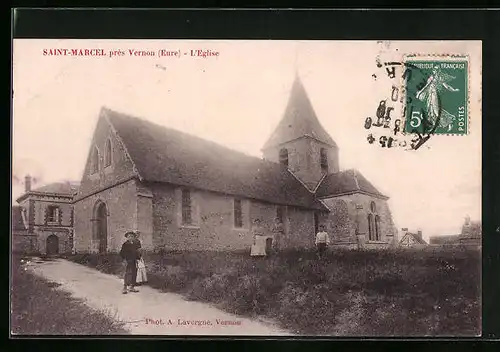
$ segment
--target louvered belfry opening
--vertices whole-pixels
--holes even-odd
[[[279,154],[279,162],[282,166],[287,167],[289,166],[288,154],[288,150],[285,148],[281,148]]]

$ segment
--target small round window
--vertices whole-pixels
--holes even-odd
[[[375,202],[372,201],[370,207],[372,212],[376,212],[376,206]]]

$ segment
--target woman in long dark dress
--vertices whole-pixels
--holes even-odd
[[[126,267],[124,279],[124,285],[122,293],[125,294],[128,292],[139,292],[133,287],[136,285],[137,269],[137,262],[141,257],[140,251],[141,245],[137,239],[136,232],[130,231],[125,234],[125,236],[127,239],[123,244],[120,251],[120,255],[123,259],[125,261]]]

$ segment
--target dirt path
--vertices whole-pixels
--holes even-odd
[[[198,302],[186,301],[181,295],[161,292],[147,286],[139,288],[140,292],[134,293],[122,294],[121,290],[123,283],[119,278],[63,259],[57,259],[53,261],[34,260],[28,266],[35,274],[62,285],[58,288],[71,292],[73,297],[83,299],[88,306],[98,310],[107,312],[119,320],[127,322],[125,326],[132,334],[147,335],[241,335],[282,336],[291,334],[270,324],[249,319],[229,314],[207,304]],[[226,325],[220,322],[227,321]]]

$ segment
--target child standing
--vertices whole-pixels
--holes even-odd
[[[328,234],[325,230],[325,226],[320,224],[319,231],[316,235],[315,243],[317,248],[317,250],[318,258],[322,258],[327,247],[328,244],[329,246],[330,240]]]
[[[137,285],[141,285],[147,283],[147,276],[145,263],[142,255],[141,248],[142,248],[141,243],[139,238],[140,236],[140,232],[135,230],[136,236],[135,242],[136,242],[139,249],[139,258],[137,261],[137,272],[136,283]]]

